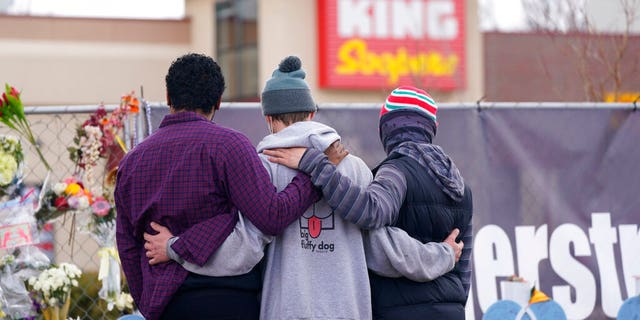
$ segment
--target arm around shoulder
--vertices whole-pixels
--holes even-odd
[[[452,270],[455,264],[455,256],[453,248],[449,244],[431,242],[424,244],[408,235],[405,231],[394,227],[385,227],[365,232],[364,243],[368,268],[379,275],[389,277],[405,277],[413,281],[422,282],[430,281]]]
[[[366,229],[373,229],[392,224],[397,217],[398,213],[406,192],[406,180],[402,174],[388,165],[383,165],[376,175],[371,184],[363,185],[356,183],[349,177],[338,171],[336,167],[330,163],[326,156],[318,150],[308,149],[300,161],[300,169],[310,175],[313,183],[321,188],[325,199],[337,214],[360,227]]]
[[[202,275],[217,277],[242,275],[250,271],[260,262],[264,255],[265,246],[273,240],[273,236],[265,235],[250,222],[240,214],[240,219],[231,233],[218,249],[207,261],[202,267],[184,260],[170,247],[179,237],[172,237],[167,243],[167,255],[173,260],[177,262],[190,272]]]

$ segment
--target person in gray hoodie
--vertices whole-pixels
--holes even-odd
[[[431,243],[424,245],[399,228],[382,228],[368,232],[366,238],[358,226],[335,214],[326,201],[321,200],[309,208],[297,223],[292,224],[278,237],[265,236],[246,219],[240,219],[234,231],[203,267],[181,260],[170,247],[177,237],[170,238],[167,244],[167,254],[191,272],[212,276],[232,276],[247,273],[262,259],[264,246],[268,244],[264,274],[260,319],[372,319],[371,298],[367,267],[390,277],[408,277],[421,281],[434,279],[452,269],[461,246],[455,243],[456,232],[449,237],[448,243]],[[322,152],[341,138],[334,129],[312,120],[317,109],[304,78],[305,74],[297,57],[286,57],[266,83],[262,96],[262,108],[270,133],[257,145],[258,152],[277,189],[283,189],[298,171],[270,162],[262,152],[268,149],[304,146]],[[350,178],[353,183],[365,187],[373,180],[372,172],[361,159],[348,154],[337,166],[337,170]],[[155,224],[153,228],[160,232],[156,237],[170,237],[168,230]]]
[[[465,243],[472,244],[472,220],[473,210],[471,189],[464,181],[456,165],[440,146],[432,144],[438,124],[436,116],[438,108],[433,98],[424,90],[410,86],[401,86],[390,93],[380,111],[379,130],[380,138],[388,157],[374,170],[375,177],[372,183],[365,187],[351,182],[350,177],[344,175],[319,152],[311,148],[294,148],[263,151],[269,156],[269,160],[310,174],[314,184],[322,188],[324,198],[338,215],[365,228],[375,228],[390,224],[403,230],[416,239],[424,243],[443,240],[453,228],[458,228]],[[471,271],[470,264],[471,246],[465,246],[455,269],[429,282],[416,281],[408,277],[396,278],[374,273],[370,274],[373,302],[373,315],[375,319],[465,319],[464,308],[469,294]]]

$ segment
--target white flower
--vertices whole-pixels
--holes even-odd
[[[117,295],[115,303],[116,307],[119,311],[123,311],[127,309],[133,309],[133,299],[131,295],[127,293],[123,293],[119,295]]]
[[[0,144],[1,142],[2,149],[8,153],[12,154],[17,150],[21,150],[21,145],[19,141],[16,137],[12,136],[6,136],[2,135],[4,136],[0,136]]]
[[[78,198],[78,209],[85,209],[89,208],[89,201],[87,197],[86,196],[82,196]]]
[[[67,184],[63,182],[58,182],[60,183],[56,183],[53,187],[53,192],[54,190],[55,194],[59,196],[63,194],[68,185]]]
[[[36,299],[46,306],[53,306],[62,304],[66,299],[72,285],[77,287],[78,283],[76,279],[82,274],[81,270],[77,266],[70,264],[64,263],[57,267],[51,267],[41,272],[37,277],[33,277],[29,279],[28,283],[39,297]]]
[[[14,263],[15,261],[15,257],[11,254],[6,254],[8,255],[4,255],[1,259],[0,257],[0,268]]]

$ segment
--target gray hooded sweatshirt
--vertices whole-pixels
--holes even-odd
[[[369,231],[364,244],[361,229],[333,212],[324,199],[309,208],[299,220],[286,228],[282,234],[276,237],[265,236],[246,219],[240,219],[233,232],[205,265],[201,267],[184,261],[171,250],[170,245],[177,239],[172,237],[167,246],[169,256],[180,263],[190,272],[212,276],[231,276],[249,272],[262,258],[264,245],[271,243],[266,251],[267,261],[264,278],[261,307],[261,319],[371,319],[371,301],[367,267],[379,273],[392,277],[405,276],[418,281],[430,280],[449,271],[454,265],[453,251],[450,246],[442,243],[423,244],[407,235],[404,231],[396,228],[383,228]],[[284,166],[272,163],[261,152],[266,149],[300,146],[324,151],[331,143],[341,138],[331,127],[312,121],[296,122],[275,134],[266,136],[259,144],[257,149],[278,191],[285,188],[297,172]],[[337,170],[356,184],[365,187],[372,181],[371,171],[360,158],[349,155],[337,166]],[[365,259],[365,247],[368,255]]]

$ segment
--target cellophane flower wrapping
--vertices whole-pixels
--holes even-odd
[[[100,298],[106,301],[108,305],[108,310],[112,310],[118,298],[121,294],[121,269],[117,252],[115,245],[115,235],[116,231],[115,224],[115,220],[101,221],[98,219],[90,219],[91,222],[88,224],[91,237],[99,244],[100,248],[97,253],[100,259],[98,278],[101,282],[102,286],[98,293]]]
[[[10,319],[20,319],[34,316],[36,313],[33,308],[31,299],[29,293],[24,284],[24,278],[15,275],[16,264],[15,257],[11,254],[7,254],[0,258],[0,312],[4,314],[4,316],[0,318],[8,317]]]
[[[39,241],[39,235],[34,212],[33,203],[27,199],[17,198],[12,200],[0,203],[0,231],[1,235],[0,252],[2,256],[0,263],[0,287],[2,291],[2,295],[7,304],[5,313],[11,318],[24,318],[33,314],[31,299],[24,283],[28,278],[39,273],[43,269],[50,265],[50,260],[40,249],[35,246]]]

